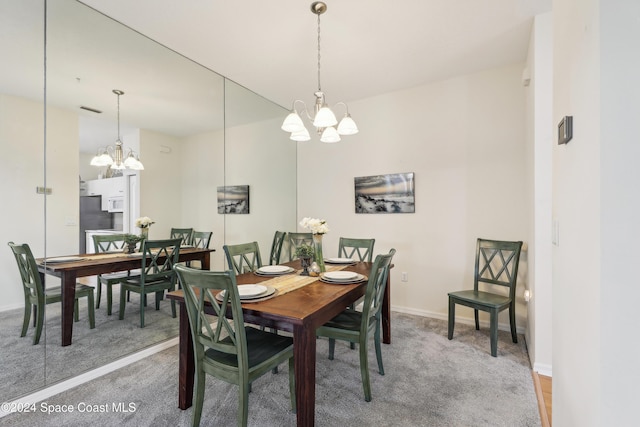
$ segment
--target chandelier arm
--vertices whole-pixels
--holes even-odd
[[[336,107],[339,105],[340,105],[344,106],[345,110],[345,113],[348,114],[349,114],[348,105],[345,103],[341,101],[337,103],[333,106]]]
[[[313,117],[309,114],[306,104],[303,100],[296,100],[293,102],[292,111],[293,111],[299,115],[301,115],[302,112],[306,116],[308,120],[313,121]],[[301,103],[303,107],[303,108],[300,112],[296,107],[297,103]]]

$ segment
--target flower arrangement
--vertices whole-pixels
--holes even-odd
[[[156,223],[150,218],[145,216],[146,217],[141,217],[137,219],[135,225],[139,228],[149,228],[152,224]]]
[[[313,246],[305,244],[301,244],[303,245],[298,246],[295,251],[295,255],[300,258],[313,258],[315,253]]]
[[[329,232],[329,227],[324,219],[319,219],[306,217],[301,220],[300,224],[303,228],[308,229],[314,234],[319,235]]]
[[[144,239],[141,236],[133,234],[125,234],[123,238],[124,242],[128,245],[134,245]]]

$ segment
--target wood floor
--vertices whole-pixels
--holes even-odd
[[[542,427],[552,427],[552,378],[544,375],[540,375],[536,372],[532,372],[538,403],[540,414]]]

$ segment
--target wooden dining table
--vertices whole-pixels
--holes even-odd
[[[67,346],[72,344],[73,320],[76,282],[76,278],[136,269],[141,267],[141,253],[132,254],[118,253],[95,253],[93,254],[83,254],[61,257],[52,257],[52,262],[45,262],[44,258],[35,259],[44,284],[44,275],[51,275],[60,278],[61,284],[62,305],[61,312],[61,346]],[[210,269],[210,253],[215,250],[190,247],[184,247],[179,250],[179,262],[199,260],[202,264],[202,269]],[[65,262],[53,262],[57,258],[67,258],[72,260]]]
[[[319,278],[304,286],[264,301],[242,304],[244,322],[290,332],[293,334],[295,377],[295,388],[297,407],[297,426],[314,426],[315,411],[316,329],[341,312],[349,305],[363,296],[366,289],[366,281],[355,284],[330,284],[322,282]],[[168,294],[168,298],[176,300],[179,304],[180,319],[179,334],[179,377],[178,406],[182,409],[188,409],[192,404],[194,381],[194,362],[193,345],[188,316],[182,289]],[[383,342],[390,345],[390,287],[387,279],[382,311],[383,325]],[[249,273],[236,276],[237,284],[250,284],[259,283],[266,285],[275,278]],[[344,268],[344,271],[352,271],[368,276],[372,263],[360,262]],[[300,261],[282,264],[300,269]],[[293,274],[300,274],[298,270]]]

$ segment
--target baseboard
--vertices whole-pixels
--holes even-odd
[[[539,363],[534,363],[533,367],[533,371],[537,372],[539,375],[543,375],[548,377],[552,377],[552,365]]]
[[[82,384],[105,375],[118,369],[143,359],[151,355],[172,347],[178,344],[179,338],[175,337],[159,344],[117,360],[108,364],[55,384],[2,405],[0,409],[0,418],[10,414],[12,411],[6,411],[5,408],[18,408],[37,403]]]

